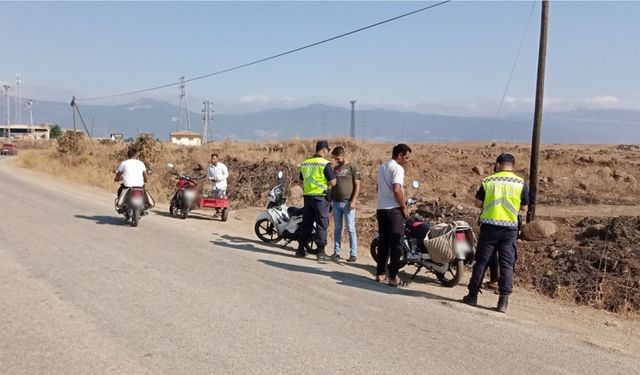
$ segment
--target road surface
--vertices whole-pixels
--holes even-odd
[[[640,347],[637,323],[590,309],[562,306],[524,292],[514,294],[508,316],[484,308],[472,308],[457,302],[465,292],[464,287],[445,289],[430,281],[399,290],[371,281],[370,265],[320,264],[310,259],[295,259],[292,251],[258,244],[252,234],[251,214],[233,213],[227,223],[191,218],[185,221],[168,217],[159,210],[142,219],[139,228],[127,227],[112,208],[112,195],[90,189],[82,189],[24,171],[2,160],[0,164],[0,368],[3,374],[220,374],[226,373],[353,374],[465,374],[621,374],[640,373]],[[494,307],[496,295],[481,295],[480,305]]]

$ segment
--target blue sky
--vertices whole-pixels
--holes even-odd
[[[431,2],[147,2],[1,3],[0,10],[3,20],[2,57],[0,61],[0,82],[14,83],[16,73],[22,73],[23,96],[43,100],[68,101],[73,94],[79,97],[115,94],[176,81],[179,75],[198,76],[282,52],[425,6]],[[187,88],[192,108],[206,98],[212,100],[217,112],[243,112],[272,107],[295,107],[317,102],[348,107],[350,98],[357,98],[359,106],[466,115],[495,115],[530,12],[532,2],[454,2],[302,52],[212,78],[190,83]],[[546,93],[548,110],[564,110],[578,107],[640,109],[640,2],[551,2]],[[531,110],[534,94],[541,4],[537,2],[504,108],[504,113]],[[173,87],[142,95],[177,103],[177,89]],[[141,95],[105,102],[133,102]]]

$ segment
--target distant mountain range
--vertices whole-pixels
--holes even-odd
[[[378,109],[362,110],[356,109],[356,138],[396,142],[443,142],[497,140],[520,142],[531,142],[532,119],[530,114],[507,116],[496,121],[492,118],[480,117],[461,117]],[[210,139],[270,140],[287,139],[294,137],[309,138],[345,136],[349,134],[350,109],[316,104],[292,109],[271,109],[247,114],[222,114],[214,113],[210,133]],[[542,142],[547,143],[597,144],[602,143],[640,143],[640,111],[618,110],[581,110],[562,112],[546,112],[543,118]],[[142,99],[126,105],[80,105],[80,109],[89,130],[93,127],[93,136],[105,137],[112,133],[122,133],[127,137],[134,136],[139,132],[153,132],[157,138],[167,140],[171,132],[176,131],[177,106],[170,103],[148,99]],[[58,124],[66,129],[73,128],[71,106],[67,103],[37,101],[33,109],[34,121]],[[191,129],[202,133],[202,112],[191,112]],[[79,118],[76,123],[77,129],[83,129]],[[4,106],[0,110],[0,118],[4,120]]]

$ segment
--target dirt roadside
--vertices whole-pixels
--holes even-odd
[[[509,314],[503,317],[526,325],[550,327],[562,332],[576,336],[590,345],[625,354],[640,357],[640,320],[634,319],[587,307],[552,300],[519,288],[514,294]],[[249,241],[254,240],[253,224],[259,208],[233,210],[228,223],[212,222],[208,220],[199,220],[195,217],[187,221],[190,228],[210,235],[212,228],[219,235],[230,235],[240,238],[245,238]],[[65,191],[110,204],[113,193],[101,189],[71,184],[53,177],[17,167],[12,160],[1,160],[0,168],[5,169],[32,183],[45,184],[61,191]],[[429,278],[422,276],[410,287],[458,300],[465,292],[464,286],[449,289],[440,287]],[[363,258],[357,268],[344,263],[327,265],[328,271],[341,271],[368,276],[374,264],[369,258]],[[496,296],[484,293],[480,298],[480,304],[486,306],[495,305]],[[463,305],[444,301],[453,310],[470,308]],[[276,246],[273,251],[292,252],[293,248],[283,249]],[[166,212],[167,207],[160,205],[153,212]],[[496,314],[488,310],[479,310],[483,314]]]

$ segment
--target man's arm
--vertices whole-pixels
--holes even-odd
[[[148,174],[146,170],[144,171],[143,172],[143,180],[145,184],[147,183],[148,179]]]
[[[336,185],[337,181],[337,177],[331,163],[327,163],[324,169],[324,174],[328,181],[328,183],[330,187],[334,187]]]
[[[350,209],[355,209],[357,204],[357,197],[359,196],[360,190],[360,181],[359,179],[354,181],[354,187],[352,195],[350,201]]]
[[[395,183],[392,186],[394,197],[401,208],[404,217],[407,218],[408,216],[408,208],[405,201],[403,189],[401,184]]]
[[[223,165],[222,171],[222,175],[219,179],[219,181],[226,181],[226,180],[229,176],[229,172],[227,167],[225,166],[227,165]]]
[[[350,209],[355,209],[357,204],[357,199],[359,195],[361,189],[360,180],[360,172],[357,167],[356,167],[352,165],[353,182],[354,186],[351,198],[350,199]]]
[[[476,193],[475,197],[474,206],[478,208],[483,208],[484,204],[485,195],[484,186],[483,188],[482,184]]]
[[[122,176],[122,172],[118,171],[115,176],[114,181],[116,182],[120,182]]]

